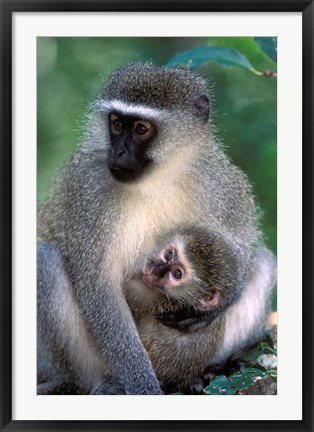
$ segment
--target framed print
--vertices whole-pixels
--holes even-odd
[[[312,373],[312,218],[313,1],[272,1],[137,2],[103,1],[89,2],[1,1],[2,86],[1,195],[2,210],[1,239],[1,430],[313,430],[312,409],[313,386]],[[242,359],[226,373],[226,360],[250,345]],[[36,239],[40,245],[36,256]]]

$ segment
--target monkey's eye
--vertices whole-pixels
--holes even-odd
[[[164,257],[166,261],[170,261],[173,257],[173,252],[171,250],[167,250],[164,255]]]
[[[172,274],[175,279],[180,280],[182,278],[183,274],[181,270],[179,269],[177,269],[173,271]]]
[[[110,124],[110,128],[112,133],[116,135],[120,134],[120,133],[123,129],[123,125],[119,118],[116,115],[112,114],[111,114],[109,118]]]
[[[122,125],[121,121],[120,121],[117,119],[115,119],[113,123],[113,125],[116,131],[121,131],[123,129],[123,125]]]
[[[134,122],[134,131],[137,135],[142,136],[149,134],[149,132],[152,132],[152,129],[150,123],[151,122],[145,121]]]

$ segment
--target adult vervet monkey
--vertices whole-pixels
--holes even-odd
[[[85,394],[162,394],[160,386],[148,355],[144,348],[124,294],[125,282],[130,279],[140,258],[148,256],[154,246],[156,236],[181,224],[188,223],[221,236],[243,259],[243,269],[250,275],[243,286],[234,286],[229,307],[237,301],[242,303],[248,319],[257,325],[261,324],[260,313],[264,308],[274,268],[264,262],[259,252],[261,242],[258,227],[258,217],[250,186],[244,174],[230,162],[213,136],[210,118],[210,98],[206,81],[196,73],[180,68],[159,68],[150,63],[137,63],[120,69],[111,75],[93,106],[84,142],[65,168],[57,181],[53,197],[41,208],[39,218],[38,277],[38,393],[54,392],[53,388],[72,387]],[[232,327],[232,334],[227,331],[231,326],[227,308],[225,313],[226,337],[218,342],[232,351],[233,341],[239,331],[249,340],[251,329]],[[261,304],[251,309],[250,303],[255,294],[261,298]],[[248,295],[245,287],[250,287]]]

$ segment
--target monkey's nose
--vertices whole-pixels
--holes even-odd
[[[167,262],[168,263],[155,263],[152,268],[152,274],[157,276],[159,277],[163,277],[169,270],[171,265]]]
[[[127,154],[127,152],[125,148],[121,148],[118,150],[117,148],[116,158],[119,159],[117,158],[122,158],[126,156]]]
[[[123,157],[126,153],[126,150],[124,149],[122,149],[118,151],[117,156],[119,158]]]

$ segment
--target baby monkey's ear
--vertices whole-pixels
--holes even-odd
[[[210,299],[204,300],[206,299],[202,299],[197,307],[197,310],[205,312],[205,311],[209,311],[212,310],[220,305],[222,297],[220,291],[215,291],[213,295]]]

